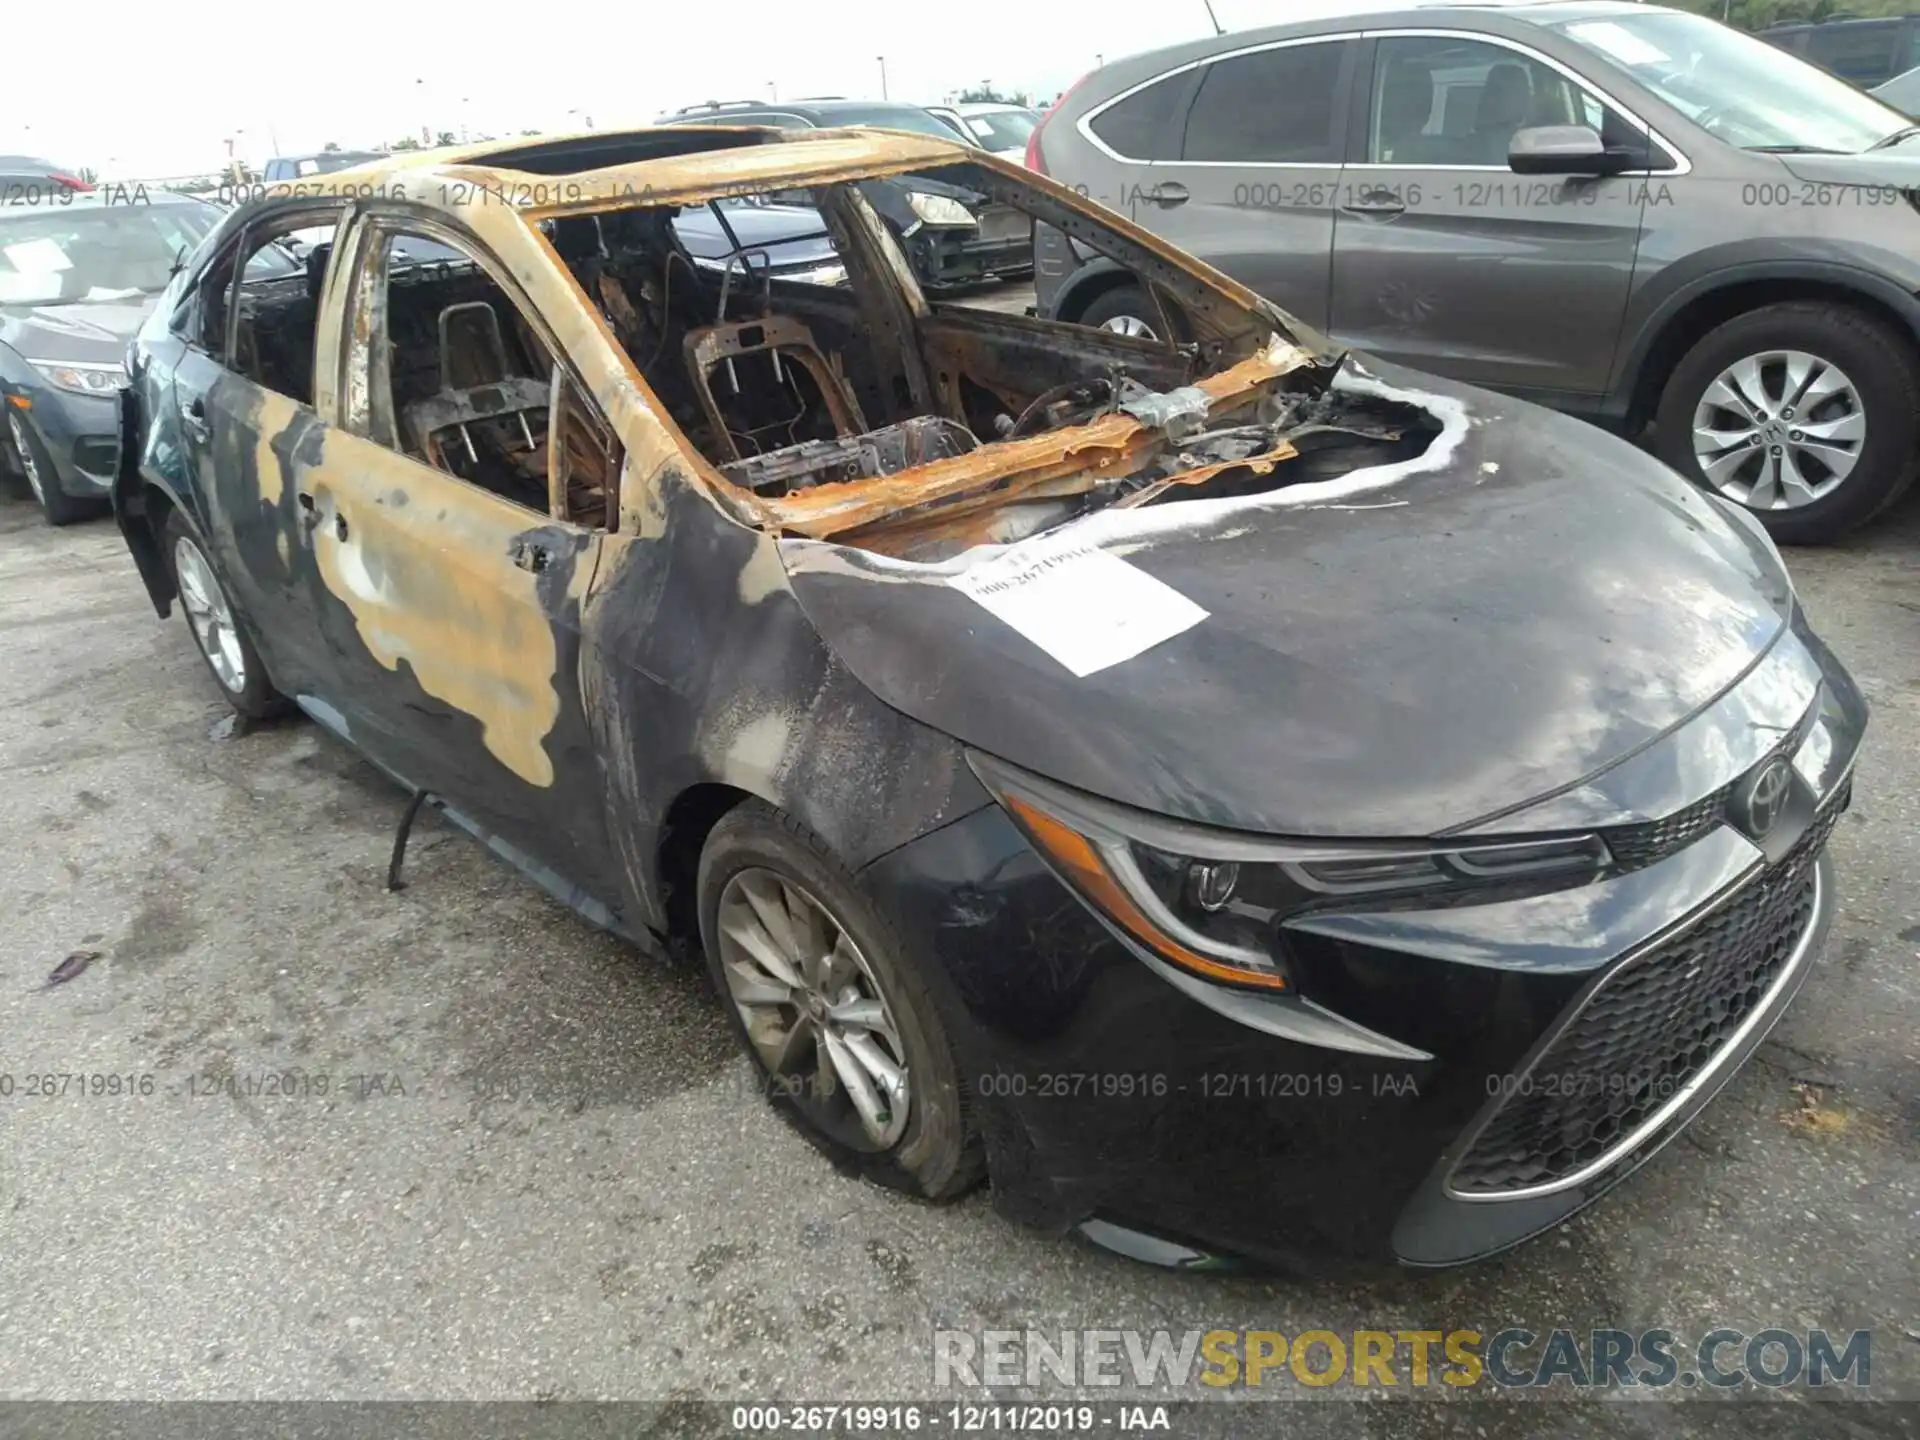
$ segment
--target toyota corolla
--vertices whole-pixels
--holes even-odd
[[[1844,808],[1866,714],[1859,691],[1804,619],[1777,553],[1755,522],[1628,445],[1529,405],[1343,352],[1248,290],[1041,176],[924,135],[684,127],[441,151],[245,204],[183,266],[134,347],[115,511],[159,613],[178,604],[218,686],[248,716],[301,709],[404,785],[394,871],[418,806],[429,803],[581,913],[648,949],[701,955],[773,1104],[843,1168],[936,1199],[987,1181],[1004,1214],[1166,1263],[1449,1264],[1495,1252],[1557,1223],[1638,1167],[1687,1122],[1761,1041],[1813,967],[1836,902],[1826,840]],[[932,172],[1065,231],[1137,276],[1177,344],[928,299],[862,182]],[[831,237],[832,283],[771,267],[747,245],[691,257],[675,219],[742,195],[805,201]],[[302,274],[274,277],[247,262],[289,233],[318,234]]]

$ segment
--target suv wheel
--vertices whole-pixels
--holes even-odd
[[[955,1198],[985,1173],[982,1145],[970,1132],[952,1048],[916,956],[824,844],[790,816],[758,800],[746,802],[720,819],[704,846],[696,882],[701,939],[713,980],[777,1110],[837,1163],[884,1184],[935,1199]]]
[[[1106,291],[1095,298],[1079,318],[1080,325],[1156,342],[1160,337],[1156,328],[1157,320],[1155,308],[1145,291],[1137,285],[1127,284]]]
[[[171,566],[180,603],[196,645],[229,704],[237,712],[252,719],[267,719],[288,713],[292,705],[272,685],[242,615],[225,590],[203,542],[178,509],[170,511],[163,533],[164,551]]]
[[[1665,461],[1701,486],[1749,508],[1777,540],[1789,543],[1829,542],[1886,508],[1906,490],[1920,464],[1920,359],[1909,340],[1880,320],[1838,304],[1790,301],[1743,314],[1709,332],[1685,355],[1668,380],[1657,413],[1658,450]]]

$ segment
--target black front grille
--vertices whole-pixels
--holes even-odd
[[[1489,1196],[1559,1182],[1601,1161],[1711,1062],[1781,974],[1812,918],[1815,896],[1814,865],[1849,797],[1843,790],[1831,798],[1793,850],[1691,929],[1609,972],[1530,1069],[1512,1084],[1512,1092],[1457,1165],[1448,1184],[1457,1194]]]
[[[1696,803],[1656,821],[1602,830],[1602,835],[1616,864],[1626,868],[1640,868],[1692,844],[1721,823],[1735,784],[1730,783]]]

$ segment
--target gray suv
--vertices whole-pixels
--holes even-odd
[[[1109,64],[1076,85],[1044,120],[1029,163],[1211,263],[1353,348],[1527,398],[1635,435],[1651,422],[1659,455],[1685,475],[1754,511],[1781,541],[1827,541],[1888,506],[1912,482],[1920,454],[1920,132],[1881,102],[1766,43],[1689,13],[1624,2],[1381,10],[1210,38]],[[1034,242],[1041,314],[1178,342],[1183,319],[1149,283],[1043,225]]]

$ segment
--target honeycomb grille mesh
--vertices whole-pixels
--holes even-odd
[[[1509,1096],[1454,1169],[1449,1186],[1458,1194],[1491,1196],[1557,1182],[1598,1163],[1710,1063],[1780,975],[1813,916],[1815,863],[1849,797],[1843,792],[1832,797],[1792,851],[1697,926],[1610,973],[1591,993],[1586,1004],[1527,1072],[1512,1083]]]
[[[1616,863],[1625,868],[1640,868],[1693,843],[1722,822],[1735,785],[1730,783],[1690,806],[1656,821],[1608,829],[1601,832]]]

